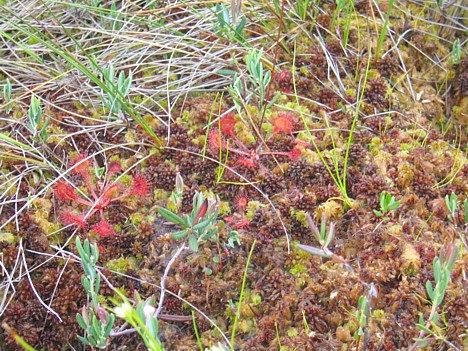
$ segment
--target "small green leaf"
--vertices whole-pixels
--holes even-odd
[[[221,69],[216,72],[220,75],[222,75],[233,76],[237,74],[237,72],[232,70],[226,69]]]
[[[440,317],[438,313],[436,312],[435,312],[431,320],[431,323],[437,324],[439,321],[439,317]]]
[[[433,262],[433,269],[434,279],[436,283],[440,281],[441,275],[441,265],[440,261],[438,257],[436,257]]]
[[[193,229],[198,231],[199,230],[203,228],[204,228],[209,225],[212,220],[213,222],[213,219],[211,218],[206,218],[206,219],[199,221],[195,226],[194,224]]]
[[[394,210],[398,208],[400,206],[401,202],[402,201],[398,201],[393,203],[390,205],[390,210]]]
[[[464,219],[466,225],[468,222],[468,199],[465,199],[464,204]]]
[[[158,213],[166,219],[173,223],[181,225],[183,228],[187,228],[188,226],[185,220],[180,217],[176,214],[162,207],[159,207],[158,209]]]
[[[115,315],[111,313],[106,313],[106,314],[108,318],[108,322],[105,329],[104,334],[106,337],[107,338],[109,336],[112,329],[113,325],[115,321]]]
[[[421,324],[417,323],[416,325],[418,329],[419,329],[429,334],[432,334],[432,331],[423,324]]]
[[[175,240],[182,239],[188,234],[188,231],[186,230],[182,230],[180,231],[174,232],[171,234],[172,238],[177,239]]]
[[[200,237],[203,240],[207,240],[211,238],[212,237],[217,234],[218,230],[217,226],[216,228],[215,226],[213,229],[204,234]]]
[[[231,231],[231,233],[229,235],[228,244],[233,248],[235,247],[235,243],[236,241],[239,246],[241,245],[240,237],[239,239],[238,232],[236,231]]]
[[[87,339],[83,337],[78,335],[79,336],[77,336],[80,341],[81,342],[85,345],[87,346],[91,345],[90,344]]]
[[[198,242],[198,240],[196,236],[192,235],[190,237],[189,235],[188,242],[189,246],[193,251],[197,252],[199,247]]]
[[[434,297],[434,294],[432,285],[430,281],[426,281],[426,290],[428,294],[428,295],[431,300],[432,301]]]
[[[82,329],[86,331],[88,328],[88,327],[83,318],[81,314],[79,313],[77,313],[76,316],[77,321],[79,325]]]

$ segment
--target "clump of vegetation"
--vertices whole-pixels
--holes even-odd
[[[91,175],[92,168],[90,159],[86,155],[82,155],[75,158],[72,163],[70,168],[71,172],[80,176],[85,183],[91,199],[87,199],[79,195],[73,186],[64,180],[58,181],[54,187],[54,194],[59,200],[66,201],[71,201],[89,208],[88,212],[74,213],[71,211],[63,211],[60,216],[62,223],[67,225],[73,224],[85,229],[88,219],[98,212],[100,217],[100,222],[93,226],[92,230],[102,236],[114,235],[114,230],[106,219],[104,210],[114,203],[125,199],[131,196],[143,197],[147,195],[149,190],[148,183],[144,176],[140,174],[134,177],[132,186],[123,191],[124,185],[112,180],[113,176],[121,171],[121,164],[117,161],[112,161],[108,166],[104,181],[98,185],[96,180]]]

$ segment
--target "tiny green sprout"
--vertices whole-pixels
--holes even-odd
[[[5,105],[5,109],[6,113],[9,113],[10,112],[12,108],[11,99],[12,89],[10,80],[7,77],[6,82],[3,88],[3,96]]]
[[[333,222],[331,222],[327,233],[326,226],[326,216],[324,212],[322,215],[320,231],[311,216],[307,213],[307,219],[309,227],[318,242],[322,246],[319,248],[307,245],[299,244],[298,245],[299,248],[314,255],[325,258],[331,258],[344,264],[347,269],[352,270],[352,268],[343,257],[336,254],[331,251],[328,247],[332,240],[334,236],[335,226]]]
[[[447,194],[445,197],[445,202],[450,213],[447,216],[450,221],[453,221],[457,207],[457,196],[456,194],[452,192],[450,196],[450,198]]]
[[[395,210],[400,206],[401,202],[402,201],[396,201],[395,197],[389,193],[388,193],[384,191],[380,194],[380,210],[373,210],[374,214],[380,217],[389,212]],[[384,217],[383,220],[389,220],[389,217]]]
[[[464,219],[466,225],[468,222],[468,199],[465,199],[464,204]]]
[[[126,99],[131,87],[132,81],[132,71],[130,71],[128,77],[126,77],[125,72],[121,71],[115,83],[115,70],[113,65],[110,64],[102,70],[102,79],[110,90],[104,96],[104,92],[101,92],[101,100],[105,108],[109,110],[113,115],[119,115],[123,109],[122,102]],[[110,115],[109,118],[113,118]]]
[[[296,6],[295,6],[297,14],[303,22],[304,21],[307,19],[308,11],[310,11],[311,5],[311,1],[309,0],[297,0],[296,2]]]
[[[367,312],[369,307],[368,306],[368,300],[366,296],[360,296],[358,302],[358,308],[356,312],[355,311],[355,316],[358,322],[358,328],[355,332],[354,334],[354,338],[357,342],[364,334],[364,329],[366,328],[367,324]]]
[[[228,243],[230,247],[235,248],[236,242],[239,246],[241,245],[241,241],[238,235],[238,232],[234,230],[230,232],[228,240]]]
[[[30,106],[29,108],[28,115],[29,123],[28,127],[31,132],[34,136],[36,136],[41,119],[42,114],[42,110],[40,102],[40,99],[33,95],[31,98]]]
[[[271,71],[265,70],[262,62],[263,52],[262,50],[257,50],[251,49],[247,54],[245,58],[248,73],[244,76],[240,76],[236,73],[233,78],[233,82],[229,88],[229,92],[239,113],[241,113],[244,106],[250,104],[252,99],[256,99],[257,106],[259,111],[263,110],[266,97],[267,87],[271,80]]]
[[[458,38],[453,42],[452,51],[452,58],[451,60],[454,65],[456,65],[460,63],[461,59],[461,46],[460,39]]]
[[[334,236],[334,227],[336,225],[332,222],[330,224],[328,232],[326,230],[326,215],[324,211],[322,214],[320,230],[319,231],[315,223],[309,213],[307,215],[307,220],[309,227],[314,235],[316,239],[320,244],[323,249],[327,248]]]
[[[246,20],[245,16],[240,17],[241,7],[242,2],[237,0],[236,4],[231,6],[231,11],[223,4],[217,4],[215,10],[216,17],[218,22],[215,30],[219,36],[221,36],[227,39],[240,44],[244,44],[246,39],[244,30],[246,24]]]
[[[184,192],[184,184],[183,179],[179,172],[178,172],[176,176],[176,183],[175,190],[171,193],[171,197],[172,201],[175,206],[177,211],[179,211],[182,205],[182,201]]]

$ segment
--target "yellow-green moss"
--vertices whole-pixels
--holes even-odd
[[[291,207],[290,209],[290,213],[292,217],[293,217],[304,226],[308,227],[307,218],[307,212],[302,210],[297,211],[294,207]]]
[[[0,232],[0,242],[4,241],[5,242],[9,244],[15,243],[16,242],[18,238],[14,234],[7,232]]]
[[[128,272],[128,270],[133,270],[138,268],[138,263],[136,258],[131,256],[126,258],[123,257],[115,259],[110,260],[106,263],[106,267],[111,270],[124,274]]]
[[[258,201],[249,201],[246,208],[246,218],[252,220],[254,216],[257,209],[261,207],[262,207],[266,206],[264,205]]]
[[[220,216],[224,216],[230,214],[231,212],[231,210],[230,205],[228,201],[221,201],[220,204],[219,208],[219,212]]]

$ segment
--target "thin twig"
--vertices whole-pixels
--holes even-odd
[[[154,314],[155,318],[159,318],[158,317],[162,310],[166,291],[165,284],[170,270],[172,266],[179,256],[184,250],[188,248],[183,244],[184,245],[180,246],[174,255],[168,263],[165,269],[163,277],[162,277],[160,285],[161,289],[160,296],[158,304],[158,307]]]

